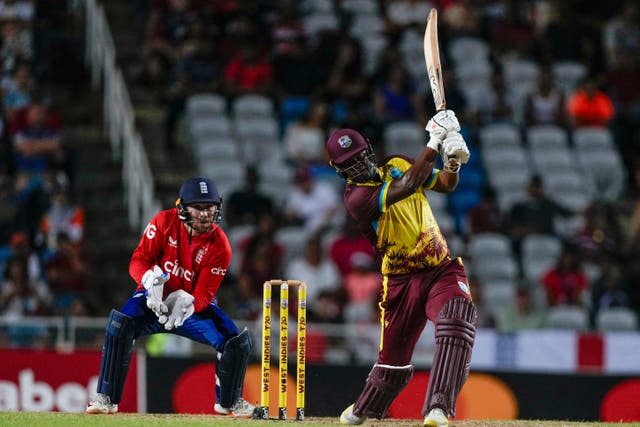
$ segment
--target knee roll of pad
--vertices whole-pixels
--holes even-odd
[[[366,382],[364,389],[356,401],[353,411],[354,415],[360,416],[373,417],[380,419],[384,417],[391,403],[410,381],[413,375],[413,366],[409,365],[405,366],[395,366],[375,364],[368,376]]]

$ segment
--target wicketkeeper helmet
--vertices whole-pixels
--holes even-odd
[[[222,200],[214,183],[211,179],[203,177],[190,177],[184,181],[180,189],[178,198],[176,201],[176,206],[178,209],[178,215],[181,220],[185,222],[192,221],[186,207],[193,204],[211,204],[218,205],[213,219],[214,223],[220,223],[222,214],[221,210]]]

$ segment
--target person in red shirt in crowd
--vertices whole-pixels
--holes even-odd
[[[249,417],[255,407],[242,399],[242,386],[252,345],[248,329],[240,331],[233,321],[217,304],[216,294],[225,276],[231,260],[231,248],[227,236],[219,225],[222,216],[220,196],[213,180],[202,177],[190,177],[181,186],[175,208],[160,211],[151,219],[131,257],[129,272],[137,286],[132,296],[119,310],[112,309],[106,329],[97,393],[91,400],[85,412],[96,414],[108,414],[117,412],[135,339],[157,333],[173,333],[215,348],[218,356],[216,371],[216,402],[213,408],[216,414]]]
[[[614,116],[615,110],[611,99],[606,93],[599,89],[596,80],[592,78],[587,78],[571,96],[568,101],[568,113],[574,127],[584,127],[589,126],[606,127]]]
[[[261,93],[267,95],[271,92],[273,83],[274,71],[272,65],[261,51],[255,42],[246,42],[239,52],[229,60],[224,72],[224,77],[230,96],[248,93]]]
[[[542,282],[545,288],[548,306],[567,305],[582,306],[583,302],[584,294],[589,285],[587,277],[585,273],[582,269],[579,254],[576,248],[571,245],[566,245],[555,266],[550,269],[543,277]]]
[[[352,256],[358,253],[369,255],[372,259],[374,256],[374,250],[373,246],[365,236],[361,234],[355,221],[348,214],[347,216],[340,235],[330,244],[329,251],[329,257],[337,267],[342,277],[345,278],[353,269]]]

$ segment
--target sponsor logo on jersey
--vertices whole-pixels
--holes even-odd
[[[211,273],[214,275],[225,275],[227,271],[227,269],[220,267],[214,267],[211,269]]]
[[[177,248],[178,247],[178,243],[177,239],[175,239],[171,236],[169,236],[168,241],[168,245],[172,247]]]
[[[179,260],[172,261],[166,261],[164,264],[164,270],[168,272],[172,275],[178,278],[183,279],[188,282],[191,282],[193,276],[193,272],[179,265]]]
[[[470,295],[470,290],[468,284],[465,283],[461,281],[458,281],[458,284],[461,290],[467,294]]]

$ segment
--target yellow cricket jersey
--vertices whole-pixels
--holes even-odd
[[[410,159],[396,156],[391,158],[380,168],[382,181],[359,183],[349,182],[345,190],[345,204],[348,212],[356,221],[375,246],[383,275],[405,274],[436,266],[449,256],[449,249],[430,208],[425,190],[432,188],[440,171],[435,169],[422,187],[409,196],[390,205],[385,202],[390,183],[394,180],[399,179],[412,164]]]

